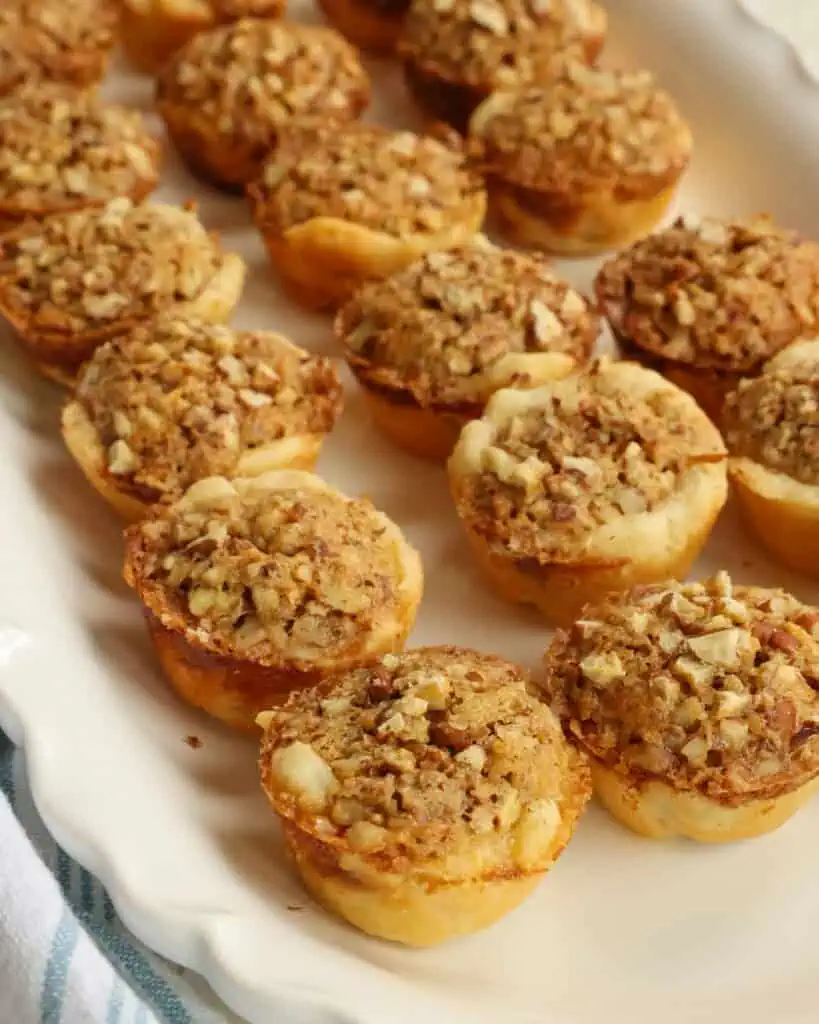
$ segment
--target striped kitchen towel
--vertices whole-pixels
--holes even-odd
[[[123,927],[105,890],[95,878],[68,857],[47,832],[34,807],[25,776],[23,757],[0,731],[0,1005],[0,1024],[220,1024],[238,1020],[219,1004],[203,981],[191,973],[177,968],[149,952]]]

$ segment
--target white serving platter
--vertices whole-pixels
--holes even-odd
[[[482,934],[430,951],[409,951],[362,936],[310,903],[284,858],[279,833],[257,785],[254,744],[211,723],[172,697],[151,656],[136,603],[122,582],[119,525],[86,486],[57,439],[59,393],[37,377],[5,336],[0,352],[0,725],[25,749],[36,804],[60,844],[105,882],[124,921],[155,950],[201,972],[234,1010],[257,1024],[411,1024],[419,1020],[452,1024],[556,1024],[725,1022],[794,1024],[816,1020],[819,801],[771,837],[722,848],[641,840],[592,807],[560,863],[521,910]],[[698,150],[678,207],[725,215],[767,211],[819,238],[819,92],[784,43],[752,21],[734,0],[608,0],[613,32],[607,60],[651,67],[677,96],[694,127]],[[549,632],[534,615],[494,599],[470,563],[449,503],[444,471],[404,456],[373,432],[351,383],[344,415],[321,460],[320,471],[348,493],[366,493],[400,523],[425,557],[427,588],[413,643],[465,643],[537,666]],[[236,324],[281,329],[307,348],[333,353],[328,322],[296,311],[279,294],[242,203],[199,186],[170,155],[159,199],[200,198],[202,217],[248,258],[252,273]],[[768,562],[728,507],[697,570],[703,574],[725,566],[741,581],[786,585],[804,599],[819,601],[819,587]],[[394,67],[373,65],[379,101],[372,116],[412,126],[417,123]],[[117,71],[110,92],[150,109],[148,81]],[[589,287],[593,262],[562,266],[580,287]],[[191,734],[202,740],[199,750],[183,742]]]

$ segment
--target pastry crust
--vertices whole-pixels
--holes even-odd
[[[156,75],[173,55],[194,36],[222,24],[231,23],[246,17],[271,18],[281,17],[285,9],[285,0],[121,0],[120,22],[122,45],[130,61],[142,71]]]
[[[649,72],[610,71],[571,62],[551,83],[495,92],[477,108],[470,121],[470,141],[489,178],[491,199],[504,233],[516,244],[572,256],[589,255],[628,244],[652,230],[668,205],[691,154],[691,132],[669,95],[658,88]]]
[[[328,127],[356,118],[370,103],[370,82],[354,48],[332,29],[273,20],[244,19],[195,36],[169,60],[157,79],[157,106],[175,146],[191,169],[209,182],[232,191],[239,191],[259,174],[264,161],[277,146],[280,135],[290,121],[310,116]]]
[[[567,283],[556,277],[545,259],[504,250],[483,243],[430,254],[384,281],[370,283],[356,293],[336,317],[336,334],[344,348],[345,357],[363,390],[377,426],[410,453],[439,461],[448,458],[464,424],[481,415],[490,395],[505,386],[535,387],[569,374],[590,357],[600,325],[584,298]]]
[[[48,216],[103,206],[112,199],[123,196],[137,202],[147,197],[158,183],[162,152],[160,142],[148,130],[142,115],[135,110],[105,102],[93,94],[62,85],[35,82],[0,100],[0,232],[8,232],[28,220],[39,220]]]
[[[551,81],[568,59],[592,64],[603,46],[607,28],[607,12],[593,0],[551,0],[547,3],[529,0],[416,0],[411,5],[399,46],[409,89],[433,120],[444,121],[465,134],[472,112],[494,91]]]
[[[115,41],[117,10],[113,0],[4,0],[0,12],[0,97],[36,81],[58,82],[77,87],[91,86],[100,82],[106,73],[109,53]]]
[[[376,4],[369,0],[318,0],[323,12],[332,25],[351,42],[362,49],[379,53],[390,53],[395,50],[402,32],[405,16],[409,6],[409,0],[377,0]]]
[[[103,342],[126,335],[141,324],[161,314],[222,322],[229,317],[240,298],[245,276],[245,262],[236,254],[223,252],[217,236],[207,232],[191,210],[160,204],[134,204],[122,198],[109,202],[104,208],[51,217],[39,225],[30,222],[4,237],[3,257],[0,261],[0,314],[11,324],[43,375],[71,387],[79,368]]]
[[[626,355],[657,370],[691,392],[711,416],[718,419],[726,393],[735,388],[742,376],[758,373],[765,361],[787,346],[815,335],[819,326],[819,244],[803,240],[797,233],[780,229],[764,216],[748,222],[727,222],[685,216],[605,263],[594,284],[599,303]]]
[[[283,823],[285,839],[306,886],[325,906],[367,933],[411,946],[428,946],[487,927],[514,908],[531,892],[564,849],[589,796],[589,774],[584,760],[564,741],[553,713],[530,692],[528,674],[509,662],[459,647],[418,648],[325,681],[315,691],[295,694],[283,708],[259,717],[265,729],[260,762],[263,789]]]
[[[748,522],[762,543],[787,566],[803,573],[819,577],[819,459],[816,452],[819,428],[819,339],[793,344],[768,362],[758,378],[747,378],[728,396],[723,419],[726,442],[730,453],[729,476]]]
[[[379,126],[348,124],[331,131],[315,125],[285,135],[274,158],[266,164],[260,180],[247,188],[254,219],[282,283],[302,305],[317,309],[335,309],[368,280],[384,278],[401,270],[428,252],[452,248],[468,243],[480,229],[487,205],[480,177],[469,167],[461,145],[452,135],[442,139],[405,132],[391,132]]]
[[[727,496],[725,452],[719,433],[690,397],[656,374],[635,364],[600,361],[587,371],[530,391],[503,390],[490,400],[483,418],[467,424],[449,462],[450,482],[456,508],[478,560],[503,598],[536,606],[551,622],[570,623],[586,603],[600,599],[604,593],[686,573],[706,540]]]
[[[597,606],[589,606],[568,633],[559,632],[546,654],[544,688],[569,737],[590,756],[596,795],[619,820],[640,834],[655,838],[683,836],[705,842],[725,842],[759,835],[779,827],[819,788],[819,700],[813,686],[819,666],[819,612],[781,591],[733,585],[726,572],[702,583],[667,583],[608,598]]]
[[[313,469],[325,437],[341,412],[342,386],[330,360],[312,355],[272,332],[246,332],[195,320],[163,320],[98,348],[80,372],[74,397],[63,409],[62,428],[65,443],[92,485],[128,523],[143,518],[154,503],[179,496],[198,479],[219,474],[249,478],[276,469]]]
[[[423,584],[420,559],[393,522],[363,499],[347,499],[311,473],[285,469],[231,481],[215,476],[195,483],[178,502],[126,530],[125,578],[143,602],[151,635],[169,681],[187,701],[236,728],[252,730],[257,713],[284,700],[289,692],[313,685],[322,677],[403,647],[413,623]]]

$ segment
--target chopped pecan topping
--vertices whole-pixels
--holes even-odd
[[[816,334],[819,323],[819,244],[803,241],[796,233],[779,229],[764,217],[745,223],[683,217],[667,229],[647,237],[605,263],[596,280],[597,296],[616,333],[637,347],[657,357],[706,369],[752,372],[784,346]]]
[[[809,631],[799,624],[808,608],[783,591],[734,585],[723,571],[703,583],[671,583],[643,587],[585,610],[584,619],[567,633],[559,634],[546,656],[545,688],[568,733],[598,760],[615,769],[640,776],[659,776],[678,789],[694,788],[729,803],[798,785],[819,770],[819,697],[810,682],[819,674],[819,628]],[[602,676],[590,670],[590,664],[616,659],[620,670]]]

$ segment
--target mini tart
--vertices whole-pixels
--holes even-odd
[[[481,104],[470,121],[472,144],[489,178],[491,200],[503,233],[515,244],[570,256],[588,255],[629,244],[653,229],[670,202],[691,154],[692,135],[671,97],[657,87],[649,72],[612,71],[573,63],[552,83],[496,92]]]
[[[207,478],[194,484],[178,502],[126,530],[125,579],[139,594],[158,656],[172,685],[189,703],[239,729],[253,729],[257,713],[282,701],[290,691],[314,685],[323,677],[402,648],[413,623],[422,590],[421,559],[392,521],[365,500],[346,498],[312,473],[283,469],[244,479]]]
[[[376,424],[395,442],[414,455],[444,461],[450,454],[464,424],[481,415],[490,395],[502,387],[534,387],[567,375],[589,358],[600,327],[597,317],[580,294],[553,274],[544,258],[501,249],[487,244],[431,253],[397,275],[362,287],[338,315],[335,326],[348,363],[362,388]]]
[[[423,108],[434,118],[465,132],[474,109],[496,89],[515,88],[538,82],[550,81],[566,59],[574,58],[592,64],[603,45],[607,28],[606,10],[592,0],[412,0],[399,46],[409,87]]]
[[[729,475],[748,522],[764,545],[789,567],[819,577],[819,339],[791,345],[767,363],[759,377],[742,379],[735,391],[728,395],[723,415],[723,431],[730,454]]]
[[[284,707],[259,717],[265,728],[260,764],[263,788],[282,823],[285,840],[307,888],[328,908],[369,934],[413,946],[428,946],[489,926],[528,897],[564,848],[591,793],[587,762],[565,740],[553,712],[533,694],[527,672],[499,658],[456,647],[429,647],[383,657],[380,662],[335,676],[315,689],[295,694]]]
[[[318,0],[326,17],[340,33],[357,46],[370,51],[388,53],[395,50],[401,35],[410,0]]]
[[[596,795],[612,814],[637,833],[654,838],[684,836],[704,842],[726,842],[771,832],[792,816],[819,787],[819,612],[779,590],[734,585],[723,571],[708,581],[685,584],[673,582],[642,588],[585,609],[582,620],[556,636],[545,658],[545,690],[569,737],[590,756]]]
[[[101,205],[118,196],[138,201],[148,196],[158,183],[161,154],[160,142],[149,132],[139,111],[101,101],[94,93],[78,91],[70,87],[35,83],[0,100],[0,231],[8,231],[24,221]]]
[[[171,57],[194,36],[222,24],[231,23],[246,17],[275,18],[283,14],[286,0],[121,0],[121,35],[123,47],[130,60],[140,69],[152,74],[158,73]]]
[[[653,367],[692,393],[711,417],[718,418],[727,392],[735,387],[741,377],[757,373],[766,360],[791,343],[815,336],[819,322],[819,244],[804,241],[797,233],[780,229],[765,217],[744,223],[682,217],[667,229],[636,243],[604,264],[596,280],[596,291],[601,309],[627,356]]]
[[[3,0],[0,10],[0,96],[28,83],[43,80],[59,82],[81,87],[98,84],[106,73],[109,53],[115,41],[117,10],[113,0]]]
[[[65,442],[93,486],[129,522],[143,517],[152,503],[180,495],[196,480],[215,475],[251,477],[273,469],[312,468],[327,435],[341,411],[342,387],[331,361],[300,349],[279,334],[233,330],[224,326],[190,320],[162,320],[99,347],[80,371],[74,398],[63,409],[62,426]]]
[[[239,300],[244,280],[245,266],[239,255],[223,252],[217,236],[206,231],[192,210],[163,204],[136,205],[122,198],[110,201],[103,209],[53,216],[39,224],[29,223],[3,237],[0,249],[0,314],[16,329],[23,344],[46,376],[71,386],[79,368],[99,344],[130,333],[136,326],[161,314],[196,317],[217,322],[226,320]]]
[[[336,308],[367,280],[388,277],[431,251],[452,248],[470,241],[481,228],[487,201],[481,179],[468,163],[463,148],[453,133],[440,138],[403,131],[395,132],[373,125],[349,124],[328,130],[316,125],[286,134],[275,156],[266,164],[260,180],[247,189],[254,220],[263,237],[271,259],[284,285],[305,306],[321,309]]]
[[[354,48],[332,29],[270,20],[245,19],[193,37],[163,68],[157,80],[157,106],[175,146],[192,170],[213,183],[237,191],[258,175],[265,157],[276,147],[280,133],[292,119],[311,115],[326,124],[354,119],[369,105],[370,82]]]
[[[489,402],[483,418],[467,424],[448,464],[456,508],[478,560],[502,597],[536,606],[549,620],[562,624],[573,621],[584,605],[610,592],[675,576],[684,576],[704,544],[727,497],[725,453],[720,435],[691,397],[655,373],[635,364],[598,361],[586,371],[533,390],[499,390]]]

